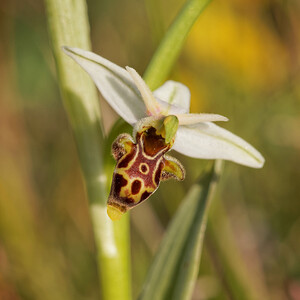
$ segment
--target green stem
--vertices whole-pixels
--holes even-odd
[[[144,75],[144,78],[151,90],[155,89],[164,81],[165,81],[178,57],[189,32],[197,19],[207,5],[211,0],[188,0],[168,30],[165,36],[161,42],[157,50],[152,58]]]
[[[104,149],[101,117],[97,94],[95,87],[88,76],[79,66],[62,52],[61,47],[66,45],[90,50],[89,27],[85,0],[45,0],[48,16],[49,27],[58,73],[60,87],[65,108],[67,112],[76,143],[88,197],[97,250],[98,268],[101,278],[103,300],[124,300],[131,299],[129,263],[129,217],[123,217],[121,221],[112,223],[107,216],[106,211],[107,189],[107,178],[104,170],[103,161]]]
[[[150,25],[151,34],[153,43],[156,46],[158,46],[160,41],[162,38],[164,34],[164,30],[163,19],[161,15],[160,6],[160,1],[158,0],[145,0],[145,6],[148,18]]]

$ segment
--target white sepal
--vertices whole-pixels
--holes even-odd
[[[179,127],[173,149],[187,156],[204,159],[221,159],[228,160],[247,166],[255,168],[261,168],[265,161],[262,155],[257,150],[244,140],[230,132],[212,123],[208,122],[206,123],[200,123],[195,125],[183,126]]]
[[[153,92],[154,96],[170,104],[174,105],[174,107],[182,108],[181,109],[182,113],[189,113],[190,107],[190,92],[189,90],[184,84],[170,80],[166,82],[160,87]],[[177,113],[171,109],[173,108],[169,107],[168,112],[167,110],[166,114],[175,114]]]
[[[126,70],[111,62],[91,52],[76,48],[67,47],[63,47],[64,52],[76,61],[91,77],[102,95],[115,111],[127,122],[133,125],[135,123],[146,115],[146,108],[141,95],[131,77]]]

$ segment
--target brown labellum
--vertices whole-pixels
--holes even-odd
[[[164,155],[171,149],[172,143],[166,143],[164,138],[160,135],[154,127],[149,126],[136,133],[136,143],[129,134],[121,134],[115,141],[112,146],[112,153],[117,163],[113,176],[110,194],[108,200],[108,215],[113,220],[119,219],[123,213],[139,204],[148,198],[158,187],[161,180],[165,180],[172,178],[179,180],[183,180],[185,176],[185,172],[183,167],[179,161],[174,158]]]

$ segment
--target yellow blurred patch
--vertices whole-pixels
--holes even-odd
[[[286,50],[275,33],[259,16],[259,14],[246,14],[237,9],[232,9],[228,3],[221,3],[212,3],[195,25],[187,41],[187,45],[186,49],[187,55],[202,64],[206,63],[215,65],[217,64],[228,72],[228,76],[232,76],[235,81],[248,85],[252,88],[259,88],[271,86],[275,86],[283,80],[287,75],[287,54]]]

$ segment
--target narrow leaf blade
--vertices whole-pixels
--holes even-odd
[[[164,238],[158,251],[148,274],[141,294],[139,300],[188,299],[191,295],[196,279],[198,271],[204,234],[207,220],[207,214],[217,176],[220,172],[219,165],[210,171],[191,187],[182,204],[173,218],[171,223],[168,228]]]

